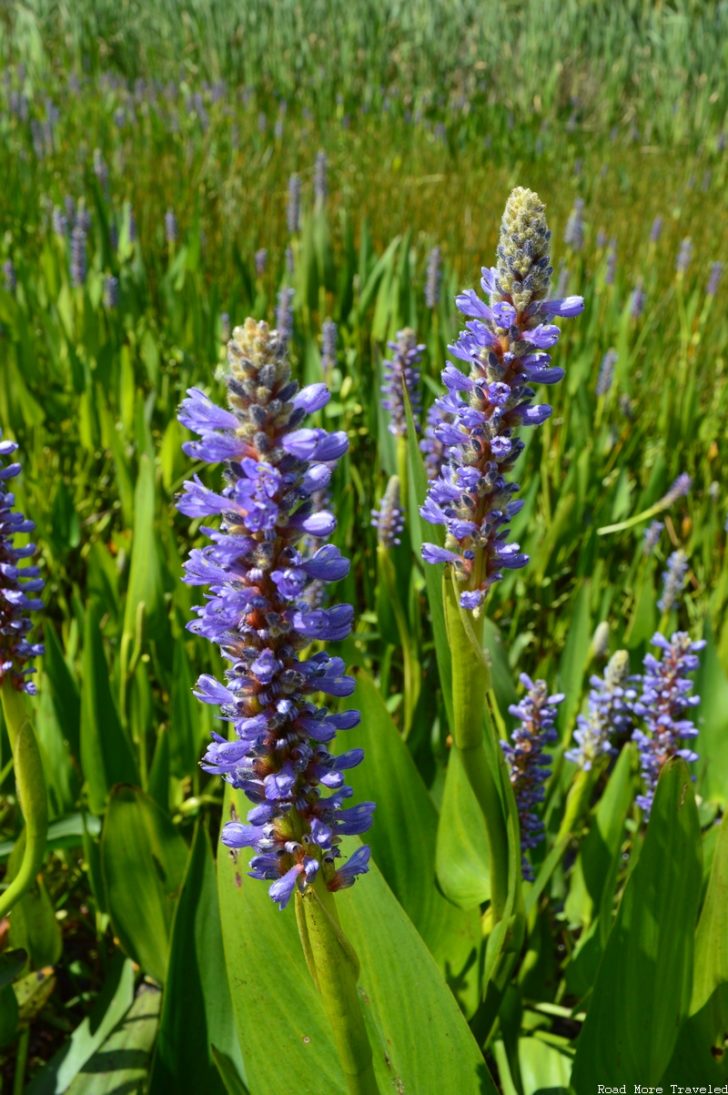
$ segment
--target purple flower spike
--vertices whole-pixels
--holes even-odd
[[[614,756],[629,737],[634,721],[630,707],[637,694],[629,686],[629,661],[626,651],[617,651],[608,662],[603,678],[595,675],[590,678],[591,689],[588,698],[588,713],[578,715],[574,738],[578,746],[567,751],[564,756],[586,771],[590,770],[601,756]]]
[[[544,826],[537,809],[544,798],[544,783],[550,771],[550,761],[543,753],[543,747],[556,741],[555,719],[557,706],[564,698],[563,694],[549,695],[544,680],[533,682],[525,673],[519,678],[528,692],[518,705],[510,705],[509,712],[520,720],[520,726],[512,733],[510,742],[500,742],[507,760],[519,814],[521,830],[522,868],[524,878],[530,882],[533,878],[532,869],[526,857],[527,850],[536,847],[543,838]]]
[[[0,440],[0,688],[7,683],[17,690],[33,694],[36,690],[34,684],[27,679],[34,671],[30,663],[37,656],[43,653],[43,644],[28,642],[27,635],[32,626],[30,612],[43,608],[42,602],[36,595],[42,590],[44,583],[37,566],[20,566],[21,560],[29,558],[35,553],[35,546],[29,543],[22,547],[12,546],[15,535],[32,532],[35,524],[13,509],[15,498],[6,486],[21,470],[19,462],[4,462],[18,450],[16,442]]]
[[[660,611],[664,613],[670,612],[675,606],[684,590],[688,568],[688,558],[682,550],[678,550],[669,555],[666,568],[662,576],[663,592],[658,604]]]
[[[401,508],[400,497],[400,485],[398,476],[391,476],[378,510],[372,510],[372,525],[376,528],[378,542],[384,549],[400,545],[400,538],[404,528],[404,516]]]
[[[406,436],[407,431],[404,392],[408,394],[415,420],[419,414],[421,406],[419,363],[425,348],[424,344],[417,344],[415,332],[410,327],[398,332],[395,341],[391,341],[387,344],[393,352],[392,359],[384,361],[384,371],[385,379],[381,389],[383,394],[382,405],[390,413],[389,432],[396,436]]]
[[[425,440],[421,443],[431,480],[421,515],[431,523],[444,525],[447,532],[444,556],[432,545],[423,545],[424,561],[450,564],[461,587],[460,604],[468,610],[479,610],[491,585],[502,577],[502,570],[520,567],[529,561],[516,544],[507,544],[508,523],[522,506],[513,497],[519,487],[505,478],[525,446],[515,433],[518,427],[539,425],[552,413],[549,404],[534,404],[532,383],[556,384],[564,372],[551,366],[547,350],[558,340],[559,328],[547,320],[555,316],[574,316],[583,309],[582,297],[569,296],[552,300],[546,299],[552,270],[549,257],[550,234],[540,199],[531,191],[517,187],[508,199],[501,226],[497,268],[483,268],[482,288],[489,298],[488,304],[470,289],[455,299],[461,311],[470,318],[450,352],[471,368],[468,376],[449,363],[441,376],[446,389],[429,414]]]
[[[342,773],[362,761],[360,749],[335,757],[326,748],[337,732],[357,725],[360,715],[354,710],[334,715],[314,702],[316,695],[349,696],[355,686],[342,661],[323,652],[301,657],[312,641],[344,640],[352,630],[352,606],[311,607],[311,590],[319,584],[336,582],[348,574],[349,564],[334,545],[317,543],[310,538],[326,539],[336,525],[333,515],[318,507],[334,463],[347,447],[347,436],[300,426],[306,415],[323,407],[329,395],[323,384],[301,389],[291,380],[282,337],[265,324],[248,319],[229,342],[228,410],[217,407],[198,389],[191,389],[180,410],[180,421],[200,435],[193,455],[209,463],[225,461],[225,484],[217,494],[195,479],[187,483],[177,508],[193,517],[222,517],[219,531],[204,529],[212,543],[191,552],[185,567],[187,584],[208,586],[208,594],[189,629],[218,645],[227,663],[224,684],[205,674],[198,679],[195,693],[202,702],[218,706],[222,719],[232,724],[236,737],[231,743],[215,732],[201,765],[245,793],[253,805],[245,824],[235,819],[224,825],[222,840],[235,854],[241,847],[253,848],[250,876],[271,882],[269,896],[283,909],[297,889],[302,892],[319,876],[331,891],[348,886],[367,869],[368,849],[361,848],[342,866],[340,846],[341,836],[369,829],[374,803],[344,806],[351,793]]]
[[[698,732],[688,713],[700,702],[699,697],[691,695],[692,683],[687,675],[699,667],[698,653],[705,645],[704,641],[691,642],[689,634],[676,631],[669,640],[657,632],[651,642],[663,652],[657,657],[649,653],[645,656],[641,695],[633,706],[634,713],[644,720],[645,729],[635,729],[632,736],[638,747],[641,771],[645,787],[644,793],[637,797],[637,803],[649,818],[660,772],[669,759],[678,755],[691,764],[698,759],[698,754],[685,744],[695,738]]]

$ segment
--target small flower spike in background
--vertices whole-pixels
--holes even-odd
[[[304,593],[314,581],[335,582],[346,576],[350,565],[335,546],[325,543],[337,524],[331,513],[313,506],[311,498],[326,489],[335,463],[348,447],[347,435],[303,426],[304,419],[324,406],[330,395],[322,383],[300,389],[291,378],[282,337],[251,318],[234,331],[228,347],[228,410],[217,407],[199,389],[190,389],[180,409],[179,420],[201,437],[184,445],[186,454],[212,465],[225,461],[225,485],[218,494],[196,478],[186,483],[177,507],[189,517],[222,517],[219,531],[207,529],[210,545],[192,550],[185,566],[187,583],[208,586],[209,594],[189,628],[218,645],[227,664],[224,682],[202,675],[195,690],[199,700],[219,707],[223,719],[234,727],[234,740],[215,732],[202,765],[245,793],[252,805],[245,822],[230,819],[224,826],[221,841],[234,851],[253,848],[249,875],[268,882],[270,896],[282,910],[296,892],[304,901],[302,942],[340,1045],[342,1064],[370,1076],[371,1062],[351,968],[335,969],[340,947],[330,933],[340,933],[331,894],[354,883],[368,869],[369,849],[363,845],[342,864],[339,846],[343,835],[364,833],[371,825],[373,802],[344,806],[351,794],[343,773],[361,762],[364,753],[356,749],[333,756],[327,747],[337,732],[357,725],[359,712],[332,713],[315,702],[315,696],[349,697],[354,687],[341,659],[322,652],[301,656],[312,642],[345,639],[352,627],[353,609],[341,603],[326,609],[310,608]],[[300,550],[304,536],[322,542],[316,550]],[[372,1080],[355,1090],[376,1090]]]
[[[17,790],[25,822],[25,845],[19,869],[0,896],[0,917],[6,915],[32,883],[43,860],[47,828],[47,806],[45,782],[40,752],[31,721],[25,694],[34,694],[36,689],[29,677],[34,672],[32,661],[44,652],[42,644],[29,641],[28,635],[33,625],[30,613],[44,607],[38,595],[44,584],[38,565],[22,563],[36,553],[32,542],[18,547],[14,538],[32,532],[35,524],[14,509],[15,499],[7,484],[21,472],[20,463],[11,459],[19,448],[14,441],[3,440],[0,433],[0,700],[11,746]]]

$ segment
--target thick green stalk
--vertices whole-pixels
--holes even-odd
[[[372,1054],[356,987],[359,971],[358,960],[340,925],[334,898],[320,879],[305,895],[296,894],[296,916],[303,949],[312,977],[321,996],[345,1076],[349,1095],[380,1095],[374,1073]]]
[[[12,750],[18,795],[25,822],[25,847],[18,872],[0,897],[0,918],[7,914],[33,883],[44,857],[48,822],[46,789],[40,750],[29,715],[25,695],[12,687],[9,683],[5,683],[0,692],[4,717]]]
[[[486,695],[490,688],[490,673],[482,647],[483,617],[476,618],[462,611],[459,604],[458,590],[452,577],[446,572],[444,580],[444,600],[446,627],[452,658],[453,718],[452,734],[454,747],[460,752],[464,769],[483,814],[487,830],[491,888],[491,903],[493,922],[499,922],[505,912],[508,890],[508,839],[496,765],[498,744],[497,737],[487,712]],[[491,739],[486,743],[483,726],[485,718]]]

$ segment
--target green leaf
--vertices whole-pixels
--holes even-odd
[[[700,733],[699,784],[704,797],[725,807],[728,803],[728,679],[721,665],[709,628],[706,624],[706,646],[700,657],[700,667],[696,674],[695,693],[701,697],[696,720]]]
[[[471,1011],[476,1003],[475,977],[465,1000],[462,996],[468,989],[466,969],[475,974],[475,961],[480,940],[479,915],[472,900],[466,907],[468,912],[458,910],[438,893],[434,882],[436,840],[438,827],[437,811],[410,754],[391,718],[378,689],[368,674],[362,670],[357,674],[356,705],[362,714],[361,725],[341,736],[341,748],[359,747],[365,749],[365,762],[352,771],[349,780],[358,801],[371,800],[377,803],[376,822],[367,838],[378,866],[388,884],[442,968],[447,968],[456,981],[464,1010]],[[470,791],[471,799],[483,832],[482,818]],[[461,852],[458,847],[454,858],[459,859]]]
[[[211,1059],[211,1043],[215,1044],[231,1064],[242,1070],[226,977],[213,861],[204,829],[199,825],[194,838],[172,929],[170,953],[162,1005],[159,1035],[149,1088],[151,1095],[182,1089],[222,1093],[226,1089]]]
[[[592,626],[590,607],[591,585],[587,579],[581,586],[574,598],[571,614],[571,621],[563,654],[559,665],[558,678],[558,689],[566,695],[560,707],[560,726],[568,729],[572,724],[578,710],[582,693],[582,682],[588,659]]]
[[[160,994],[158,989],[150,985],[141,985],[135,999],[121,1021],[98,1048],[94,1054],[83,1066],[68,1089],[68,1095],[146,1095],[149,1060],[157,1029],[160,1004]],[[186,1089],[182,1086],[176,1089],[181,1091]]]
[[[145,454],[140,457],[139,473],[134,494],[134,515],[133,538],[123,629],[124,640],[128,642],[137,637],[137,615],[140,604],[144,606],[144,614],[152,629],[157,621],[163,607],[163,593],[160,561],[158,551],[159,540],[155,528],[155,478],[153,463]]]
[[[728,814],[721,823],[710,874],[707,891],[696,933],[695,950],[695,963],[690,1013],[695,1014],[710,1000],[716,990],[725,989],[728,984]],[[728,1009],[721,1017],[721,1030],[728,1026]]]
[[[74,1031],[70,1038],[33,1079],[27,1088],[26,1095],[57,1095],[68,1090],[73,1079],[126,1013],[132,1004],[134,979],[132,963],[117,952],[112,961],[103,989],[94,1002],[89,1014]]]
[[[678,1028],[688,1012],[692,978],[694,930],[700,893],[701,873],[698,818],[690,778],[684,761],[669,762],[661,775],[642,851],[627,885],[599,970],[585,1023],[578,1041],[572,1083],[577,1092],[593,1090],[609,1076],[617,1076],[622,1084],[658,1084],[674,1049]]]
[[[478,1047],[429,952],[374,865],[368,874],[349,890],[336,894],[337,908],[345,933],[357,953],[361,967],[360,1000],[369,1027],[379,1090],[429,1091],[433,1076],[447,1076],[452,1090],[465,1095],[495,1092]],[[242,856],[236,867],[225,854],[218,859],[219,896],[231,996],[251,1090],[272,1095],[290,1095],[292,1075],[298,1095],[344,1095],[346,1087],[320,1001],[305,963],[292,908],[280,914],[268,897],[266,884],[246,878]],[[347,839],[342,850],[349,855],[358,845]],[[227,792],[225,814],[229,816],[230,796]]]
[[[436,870],[438,882],[447,898],[455,904],[465,909],[480,905],[490,898],[488,847],[488,838],[483,815],[464,769],[460,750],[452,750],[447,766],[436,846]]]
[[[125,951],[139,963],[144,971],[162,984],[165,978],[172,921],[187,862],[187,845],[167,817],[150,797],[134,787],[120,786],[112,793],[101,838],[101,860],[109,911],[116,932]]]
[[[98,609],[92,605],[86,610],[82,667],[81,728],[81,758],[84,775],[87,782],[89,805],[93,813],[100,814],[104,811],[107,795],[114,782],[139,783],[135,760],[131,746],[123,730],[111,693],[108,668],[104,654],[98,622]]]

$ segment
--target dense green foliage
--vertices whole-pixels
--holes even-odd
[[[181,583],[181,560],[198,531],[174,511],[174,497],[193,470],[174,413],[191,384],[222,398],[216,375],[228,327],[251,315],[273,321],[278,288],[295,288],[291,363],[303,383],[321,379],[321,325],[329,317],[338,323],[340,347],[321,424],[348,431],[351,449],[333,481],[338,543],[354,562],[341,596],[355,605],[357,628],[339,652],[358,671],[362,725],[346,739],[368,753],[352,780],[356,796],[379,801],[371,843],[378,869],[341,898],[342,920],[359,953],[374,1028],[396,1043],[379,1083],[393,1077],[412,1093],[488,1090],[482,1059],[506,1093],[596,1091],[596,1083],[727,1082],[726,825],[716,825],[728,801],[727,281],[707,296],[711,262],[726,259],[725,80],[728,16],[726,4],[538,2],[492,6],[471,2],[357,3],[36,3],[3,10],[5,76],[0,98],[0,261],[12,261],[15,283],[0,282],[0,426],[22,449],[17,503],[34,520],[47,584],[35,719],[49,792],[50,826],[44,874],[0,928],[0,1036],[6,1081],[19,1092],[89,1091],[109,1049],[136,1051],[106,1082],[155,1091],[343,1092],[334,1050],[296,938],[294,911],[279,915],[258,882],[237,887],[223,855],[217,892],[212,857],[224,801],[220,782],[198,768],[213,717],[190,693],[197,674],[220,670],[208,646],[184,631],[197,593]],[[507,991],[482,999],[481,907],[489,897],[482,818],[468,785],[451,760],[437,585],[419,562],[421,467],[411,445],[408,527],[400,548],[379,556],[369,516],[398,460],[378,402],[386,340],[410,325],[425,344],[425,406],[430,404],[459,321],[452,298],[492,262],[501,208],[514,184],[540,191],[553,232],[555,277],[585,298],[585,313],[565,327],[557,358],[568,375],[551,394],[555,415],[529,442],[517,468],[526,504],[512,526],[531,563],[495,586],[486,611],[495,711],[509,729],[521,671],[566,693],[546,811],[548,837],[523,911],[528,940]],[[609,623],[608,651],[627,648],[635,673],[658,625],[708,639],[698,675],[697,810],[685,768],[668,769],[647,832],[633,803],[638,777],[627,749],[564,843],[556,842],[575,768],[562,758],[593,674],[605,666],[591,639],[600,621]],[[20,860],[23,820],[5,731],[0,750],[0,856],[10,879]],[[54,230],[52,211],[69,197],[91,216],[85,284],[70,278],[71,238]],[[663,562],[679,546],[689,557],[687,593],[665,620],[657,608]],[[690,494],[659,513],[667,525],[652,556],[642,550],[648,511],[684,471],[694,480]],[[437,243],[446,261],[440,304],[429,310],[424,295],[426,253]],[[271,967],[280,972],[269,1033],[249,1041]],[[303,177],[303,224],[291,237],[285,225],[290,172]],[[576,252],[562,241],[575,197],[585,199],[585,245]],[[313,202],[313,165],[318,148],[329,155],[329,198]],[[610,347],[618,354],[612,387],[597,395],[599,365]],[[402,684],[408,661],[419,697],[406,726]],[[694,257],[682,275],[674,265],[682,239],[691,237]],[[178,218],[178,240],[165,239],[165,210]],[[119,278],[118,305],[105,297],[108,276]],[[405,971],[397,992],[386,975],[400,960]],[[641,284],[645,310],[633,317],[630,298]],[[256,274],[254,252],[268,248],[267,271]],[[611,1076],[607,1048],[626,1047]],[[665,218],[659,241],[649,242],[654,216]]]

